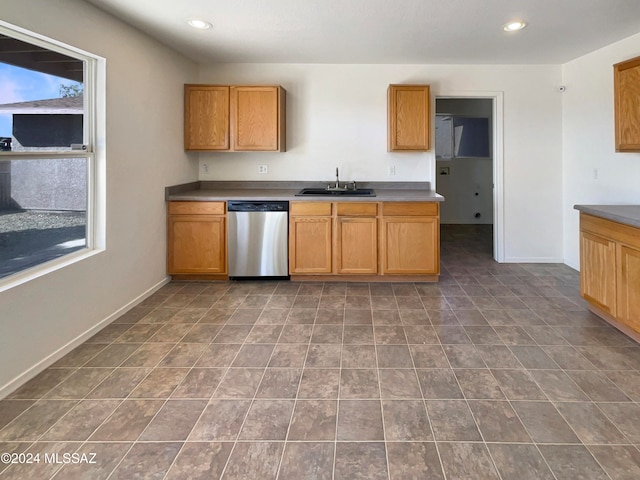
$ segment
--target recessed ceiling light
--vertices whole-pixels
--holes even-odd
[[[524,21],[514,21],[506,24],[503,27],[504,30],[509,32],[521,30],[521,29],[525,28],[526,24]]]
[[[192,27],[197,29],[204,30],[212,28],[212,24],[209,22],[202,20],[197,19],[193,19],[188,21],[188,24]]]

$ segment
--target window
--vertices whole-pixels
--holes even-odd
[[[96,233],[103,231],[98,225],[104,221],[103,204],[100,200],[104,179],[99,177],[98,154],[94,148],[96,136],[96,104],[99,70],[104,69],[104,60],[66,45],[0,22],[0,291],[95,252],[103,243]]]
[[[436,114],[436,158],[439,160],[448,160],[454,158],[491,158],[490,147],[489,120],[487,117],[478,117],[457,115],[441,114]]]

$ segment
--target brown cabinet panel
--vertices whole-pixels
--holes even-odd
[[[383,244],[382,253],[382,266],[384,274],[439,274],[440,270],[439,253],[439,224],[438,217],[383,217],[383,228],[381,236]]]
[[[416,151],[428,151],[430,147],[430,89],[428,85],[390,85],[388,89],[388,151],[401,151],[405,150]]]
[[[640,151],[640,57],[637,57],[614,65],[614,95],[615,117],[616,151],[623,152],[636,152]]]
[[[336,203],[336,212],[337,216],[373,216],[377,215],[378,207],[377,203],[367,202],[360,203],[352,202],[347,203]]]
[[[291,274],[316,274],[332,272],[332,217],[290,217],[289,232],[289,266]]]
[[[613,316],[616,314],[616,243],[603,237],[587,232],[581,232],[581,293],[584,298],[595,304],[601,309]]]
[[[368,217],[357,217],[353,218],[345,217],[338,217],[336,222],[337,228],[337,273],[342,274],[376,274],[378,270],[377,219]]]
[[[290,215],[297,216],[295,215],[304,216],[330,216],[332,212],[332,203],[328,202],[308,202],[302,201],[300,202],[290,202]]]
[[[619,253],[620,261],[618,288],[618,310],[617,314],[619,319],[635,331],[640,333],[640,250],[624,245],[620,245]]]
[[[225,212],[225,202],[202,202],[180,201],[169,202],[169,215],[183,214],[181,215],[196,214],[223,215]]]
[[[186,150],[228,150],[230,145],[229,122],[229,94],[230,90],[228,86],[194,85],[185,85],[184,99],[185,117],[184,145]]]
[[[233,151],[284,151],[284,139],[281,135],[285,130],[283,126],[284,118],[283,113],[284,103],[284,94],[280,86],[232,86],[231,91],[231,120],[233,135]]]
[[[439,215],[439,202],[385,202],[382,206],[382,211],[383,215],[394,216],[435,216]]]
[[[227,273],[226,226],[226,220],[225,216],[201,215],[170,215],[168,222],[168,274],[223,274]]]

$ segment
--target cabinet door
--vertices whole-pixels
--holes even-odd
[[[289,234],[289,256],[290,274],[316,274],[332,272],[332,217],[290,217]]]
[[[612,316],[616,316],[616,245],[613,241],[588,232],[582,231],[580,235],[581,276],[581,294],[587,300],[593,303],[601,309]]]
[[[640,334],[640,250],[623,245],[621,245],[619,250],[620,254],[620,261],[618,289],[618,318],[624,323]]]
[[[169,216],[168,235],[168,270],[170,274],[188,274],[192,273],[209,274],[225,274],[227,270],[226,245],[226,226],[225,217],[221,216],[199,215],[176,215]]]
[[[284,132],[284,125],[281,125],[281,89],[275,86],[253,87],[237,87],[231,87],[231,120],[233,127],[233,150],[248,151],[256,150],[267,151],[283,151],[285,146],[281,144],[280,132]]]
[[[614,65],[614,95],[615,117],[616,151],[627,152],[636,152],[640,151],[640,56],[633,59]]]
[[[426,151],[430,149],[430,91],[428,85],[391,85],[388,90],[388,151],[395,151],[399,150]]]
[[[229,120],[229,87],[225,86],[191,85],[185,85],[185,96],[184,100],[185,112],[185,122],[184,141],[186,150],[226,150],[230,149]]]
[[[383,217],[382,239],[384,243],[382,251],[383,259],[383,274],[439,274],[440,270],[439,255],[439,224],[438,217]]]
[[[337,222],[337,273],[342,274],[376,274],[378,270],[377,219],[368,217],[357,217],[353,218],[345,217],[338,217]]]

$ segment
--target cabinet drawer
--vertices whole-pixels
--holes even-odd
[[[223,215],[225,212],[225,202],[199,202],[180,201],[176,202],[169,202],[169,215],[196,215],[200,214],[217,215]]]
[[[377,203],[353,203],[337,203],[337,216],[377,216]]]
[[[332,210],[331,211],[332,204],[329,202],[290,202],[290,215],[311,216],[331,216]]]
[[[439,202],[384,202],[382,205],[383,215],[390,216],[437,216],[439,213]]]
[[[588,232],[608,238],[640,249],[640,229],[609,220],[583,213],[580,214],[580,230],[584,232]]]

